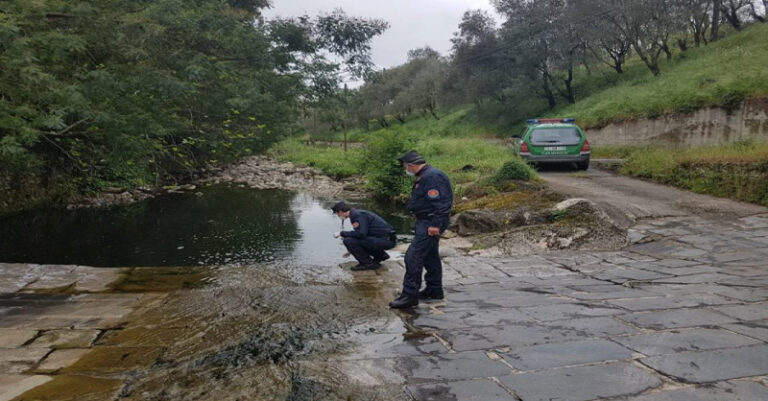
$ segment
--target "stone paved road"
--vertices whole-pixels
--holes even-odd
[[[576,401],[599,400],[646,401],[768,401],[768,214],[718,222],[685,216],[650,220],[631,229],[632,245],[620,252],[570,252],[515,258],[489,258],[457,257],[445,259],[446,301],[423,304],[403,316],[412,332],[395,350],[383,348],[379,357],[345,362],[351,375],[376,378],[404,386],[409,396],[416,400],[471,400]]]

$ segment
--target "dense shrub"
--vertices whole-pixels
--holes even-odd
[[[399,130],[391,130],[371,137],[368,141],[363,160],[363,169],[368,179],[368,185],[376,197],[392,199],[408,193],[408,189],[411,181],[404,172],[402,165],[396,159],[413,148],[414,144],[407,134]]]
[[[526,163],[523,160],[515,158],[505,162],[493,178],[494,183],[498,185],[506,181],[513,180],[521,180],[526,181],[535,176],[535,173],[531,167]]]

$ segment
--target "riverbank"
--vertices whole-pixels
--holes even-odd
[[[75,199],[63,197],[56,200],[41,192],[37,193],[38,198],[22,207],[14,203],[22,200],[12,197],[3,199],[0,217],[36,208],[61,206],[70,209],[107,207],[134,203],[165,194],[190,192],[201,195],[200,189],[205,186],[226,183],[256,189],[276,189],[305,192],[313,195],[331,198],[336,197],[344,199],[361,199],[367,196],[364,178],[357,176],[348,176],[334,179],[326,175],[319,169],[306,166],[297,166],[290,162],[281,162],[268,156],[250,156],[225,168],[207,172],[204,177],[185,184],[167,185],[156,187],[140,187],[131,189],[112,187],[106,188],[99,194],[79,197]],[[9,195],[14,192],[9,190]]]
[[[255,189],[278,189],[303,192],[318,196],[348,199],[358,199],[366,196],[366,191],[364,179],[358,176],[347,176],[337,180],[330,177],[318,168],[307,166],[298,166],[290,162],[282,162],[268,156],[252,156],[232,165],[208,178],[199,181],[202,185],[225,183],[232,183],[246,186]]]

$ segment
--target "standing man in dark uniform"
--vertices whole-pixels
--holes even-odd
[[[343,220],[349,218],[353,227],[353,231],[341,231],[334,234],[335,238],[342,237],[345,246],[359,263],[350,269],[354,271],[371,270],[380,267],[380,263],[390,257],[385,251],[394,247],[396,240],[395,231],[393,227],[379,216],[370,211],[354,209],[344,202],[338,202],[332,208],[333,213]]]
[[[416,177],[412,190],[408,208],[416,218],[414,238],[405,255],[406,272],[403,283],[403,290],[400,296],[388,305],[392,308],[406,308],[418,305],[420,299],[443,299],[442,272],[442,265],[439,254],[439,239],[449,224],[453,200],[453,195],[449,179],[445,173],[426,163],[418,152],[410,151],[399,159],[408,174]],[[427,271],[424,277],[426,288],[420,292],[423,268]]]

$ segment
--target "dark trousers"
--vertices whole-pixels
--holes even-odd
[[[442,291],[442,265],[439,254],[439,236],[429,236],[427,232],[428,227],[434,223],[428,220],[417,220],[415,226],[414,238],[407,251],[405,257],[406,272],[404,277],[403,286],[403,294],[411,296],[417,296],[421,288],[422,280],[422,271],[426,270],[424,277],[426,284],[426,289],[430,291]],[[447,228],[448,220],[441,223],[439,227],[441,234]]]
[[[350,237],[345,237],[343,243],[348,251],[361,264],[369,264],[373,263],[377,260],[384,260],[386,254],[385,250],[392,249],[395,245],[395,243],[389,239],[374,237],[366,237],[361,239]]]

